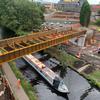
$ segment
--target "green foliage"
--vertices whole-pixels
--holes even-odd
[[[99,16],[100,14],[100,9],[98,12]]]
[[[80,24],[83,26],[88,27],[88,26],[90,22],[91,10],[91,8],[88,2],[87,1],[83,3],[80,14]]]
[[[19,30],[16,32],[17,36],[27,35],[29,32],[22,31],[20,30],[19,32]]]
[[[83,74],[84,77],[88,80],[91,85],[95,86],[100,89],[100,82],[98,81],[90,75]]]
[[[58,50],[56,47],[51,47],[53,48],[50,48],[46,50],[45,51],[45,52],[50,54],[52,56],[56,57],[56,59],[57,59],[62,63],[60,64],[64,66],[62,67],[66,67],[66,65],[69,66],[74,67],[74,62],[78,60],[78,59],[71,55],[66,53],[66,52]],[[53,53],[52,54],[52,52],[53,52]]]
[[[94,72],[89,75],[94,78],[94,79],[100,83],[100,70],[96,71],[94,71]]]
[[[96,20],[95,24],[99,26],[100,26],[100,19]]]
[[[9,62],[9,64],[11,68],[15,74],[17,78],[21,80],[21,85],[25,91],[29,98],[29,100],[37,100],[37,95],[36,97],[35,91],[36,91],[24,77],[17,67],[16,68],[16,64],[12,61],[13,62]]]
[[[37,4],[32,2],[33,1],[25,0],[0,0],[0,25],[5,26],[15,31],[19,30],[24,31],[31,31],[35,29],[39,29],[41,24],[42,24],[44,20],[43,11],[44,13],[43,6],[41,4]]]

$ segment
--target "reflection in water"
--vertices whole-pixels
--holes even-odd
[[[69,66],[64,65],[62,67],[61,65],[60,72],[60,77],[63,78],[65,77],[67,72],[67,67]]]
[[[82,95],[80,98],[80,100],[84,100],[92,90],[94,88],[90,87],[92,88],[87,89]]]
[[[40,83],[34,86],[37,89],[37,94],[39,98],[39,100],[69,100],[67,94],[62,94],[56,91],[56,90],[51,87],[51,85],[48,84],[49,83],[44,80],[44,79],[41,78],[42,80],[39,82]],[[43,80],[43,81],[42,80]],[[44,82],[43,82],[44,81]]]

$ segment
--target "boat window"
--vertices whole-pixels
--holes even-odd
[[[53,85],[55,88],[59,88],[58,87],[60,83],[60,81],[59,77],[55,77],[54,82],[53,80]]]
[[[63,85],[65,83],[62,81],[61,80],[60,85]]]

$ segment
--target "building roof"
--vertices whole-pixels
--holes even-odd
[[[100,5],[92,5],[92,11],[96,11],[94,12],[99,11],[100,11]]]

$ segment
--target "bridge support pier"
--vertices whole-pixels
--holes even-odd
[[[96,42],[94,34],[92,37],[86,37],[85,40],[84,45],[85,47],[93,44]]]
[[[95,31],[88,29],[85,36],[84,47],[94,44],[96,42],[95,37]]]

